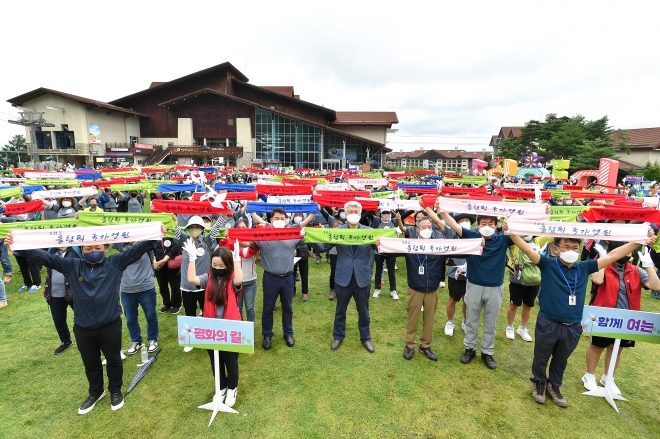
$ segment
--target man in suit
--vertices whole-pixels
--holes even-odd
[[[372,267],[369,262],[372,245],[337,245],[337,259],[335,279],[335,288],[337,302],[333,333],[334,339],[331,345],[332,350],[338,349],[345,337],[346,310],[351,298],[355,299],[357,309],[359,317],[358,324],[361,340],[368,352],[374,353],[375,349],[371,341],[370,330],[370,319],[368,305],[368,301],[370,293],[370,282],[372,275]],[[371,229],[359,223],[362,211],[362,205],[355,201],[348,201],[344,208],[348,223],[339,225],[335,229]]]

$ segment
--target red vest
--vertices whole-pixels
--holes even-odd
[[[619,273],[612,265],[608,265],[604,271],[604,281],[598,288],[598,292],[593,304],[594,306],[598,306],[612,308],[616,308],[620,286]],[[626,287],[627,296],[630,310],[641,310],[641,281],[637,267],[629,263],[625,264],[623,279]]]
[[[242,321],[241,314],[238,308],[237,302],[237,298],[242,292],[242,287],[238,294],[234,294],[233,289],[233,284],[234,276],[232,275],[226,289],[223,293],[224,299],[224,319]],[[210,299],[211,291],[211,284],[210,280],[213,275],[212,271],[208,271],[208,280],[205,292],[205,299],[203,313],[203,317],[210,318],[216,318],[217,314],[217,304]],[[228,293],[231,288],[231,294]]]

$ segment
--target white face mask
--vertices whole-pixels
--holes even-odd
[[[464,221],[459,223],[459,225],[464,229],[469,230],[471,225],[472,224],[468,221]]]
[[[560,258],[565,262],[570,264],[574,263],[578,260],[579,256],[579,253],[571,250],[572,251],[561,252],[560,254]]]
[[[67,201],[63,201],[62,204],[63,207],[71,207],[72,204],[71,201],[65,200]]]
[[[346,215],[345,212],[340,212],[339,216],[340,218],[340,219],[344,220],[346,219]]]
[[[527,242],[531,242],[531,241],[533,237],[532,235],[529,235],[522,237],[523,240]]]
[[[302,222],[302,218],[300,217],[294,217],[294,223],[297,224],[301,223]]]
[[[424,239],[429,239],[431,236],[433,232],[432,229],[423,229],[419,231],[419,236]]]
[[[500,222],[497,223],[497,227],[499,230],[502,226],[502,223]]]
[[[26,221],[28,219],[28,215],[26,214],[17,214],[16,217],[18,221]]]
[[[566,202],[565,200],[565,205],[572,205],[573,203],[573,201],[571,200],[567,200]]]
[[[273,227],[276,228],[284,228],[286,224],[285,221],[281,220],[274,220],[272,223]]]
[[[489,237],[493,235],[495,233],[495,229],[489,226],[483,226],[485,227],[480,227],[479,230],[480,234],[485,237]]]
[[[348,215],[347,216],[347,220],[349,223],[354,225],[358,223],[360,219],[360,215],[356,214],[350,214]]]
[[[559,201],[560,202],[556,202],[557,205],[563,205],[563,202]]]
[[[381,221],[387,223],[389,223],[391,220],[391,214],[382,214],[381,217]]]

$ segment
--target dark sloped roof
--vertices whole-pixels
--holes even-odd
[[[285,95],[279,92],[266,88],[243,82],[236,82],[236,84],[247,87],[267,93],[276,94],[283,97],[290,99],[293,101],[304,104],[323,111],[327,114],[332,118],[336,118],[335,111],[329,108],[317,105],[299,98],[294,98],[293,95]]]
[[[149,89],[151,89],[167,83],[168,82],[152,82],[149,87]]]
[[[399,123],[398,117],[395,112],[375,112],[363,111],[359,112],[341,111],[336,111],[336,119],[330,124],[337,125],[384,125],[391,126],[392,124]]]
[[[276,93],[281,94],[288,97],[295,98],[294,90],[294,86],[259,86],[259,87]]]
[[[624,130],[629,137],[628,145],[630,149],[656,149],[660,147],[660,127],[653,128],[630,129]]]
[[[436,158],[453,159],[483,159],[483,157],[489,153],[481,152],[471,152],[463,150],[444,150],[435,149],[431,150],[417,150],[410,152],[405,152],[391,153],[387,154],[387,159],[391,160],[404,158],[423,159],[432,159]]]
[[[95,107],[114,111],[137,116],[148,117],[147,115],[136,112],[133,110],[121,107],[100,101],[82,97],[46,88],[39,88],[22,95],[12,98],[7,101],[14,106],[19,106],[26,102],[44,95],[47,94],[52,94]]]

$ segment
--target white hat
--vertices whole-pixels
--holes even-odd
[[[201,216],[195,215],[190,218],[185,228],[187,229],[188,228],[192,225],[198,225],[203,229],[206,227]]]

